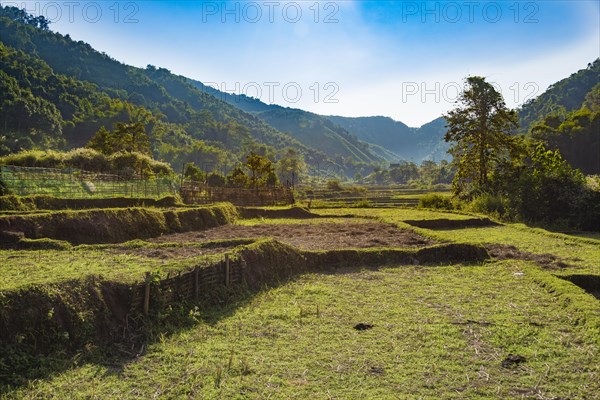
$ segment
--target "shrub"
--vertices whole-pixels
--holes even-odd
[[[506,218],[508,213],[509,206],[508,202],[504,197],[487,194],[483,194],[476,197],[469,203],[468,208],[471,211],[478,213],[488,214],[497,218]]]
[[[226,178],[221,175],[215,172],[211,172],[207,177],[207,184],[212,187],[221,187],[225,186],[226,182]]]
[[[369,200],[363,199],[364,200],[360,200],[354,203],[351,207],[356,208],[369,208],[373,205],[372,204]]]
[[[352,193],[365,194],[369,191],[368,190],[366,187],[358,185],[354,185],[350,187],[349,188],[349,189]]]
[[[150,166],[155,175],[160,176],[166,176],[171,175],[173,174],[173,170],[170,164],[150,158]]]
[[[147,176],[152,175],[152,170],[150,166],[149,157],[145,157],[140,154],[128,152],[117,152],[109,157],[109,158],[113,171],[118,171],[120,175],[123,175],[128,177],[132,177],[136,175]]]
[[[427,194],[420,198],[419,203],[419,208],[426,208],[439,209],[452,210],[454,207],[450,197],[437,194]]]
[[[572,168],[561,156],[558,151],[548,151],[542,145],[538,145],[530,151],[528,163],[528,168],[524,169],[515,179],[511,179],[506,185],[512,207],[517,215],[524,221],[546,225],[555,225],[558,220],[576,220],[578,212],[577,207],[580,202],[585,191],[585,180],[581,172]]]
[[[10,194],[8,187],[6,185],[2,179],[0,177],[0,196],[4,196]]]
[[[26,211],[32,208],[30,205],[24,203],[20,197],[13,195],[7,195],[3,196],[0,196],[0,210],[9,211]]]
[[[60,153],[52,150],[47,151],[33,150],[27,150],[5,156],[0,159],[0,164],[12,165],[26,167],[65,168],[64,161],[64,153]]]
[[[87,171],[98,172],[105,172],[111,169],[110,163],[106,156],[92,149],[84,148],[77,148],[65,154],[65,165],[71,167]]]
[[[8,155],[0,158],[0,164],[12,165],[24,167],[66,168],[74,168],[94,172],[105,172],[130,176],[139,174],[151,177],[157,175],[171,175],[173,171],[169,164],[155,160],[145,154],[133,152],[119,152],[109,156],[104,155],[92,149],[84,148],[78,148],[65,153],[51,150],[46,151],[30,150]]]
[[[343,189],[339,180],[337,179],[331,179],[327,181],[326,184],[327,189],[334,191],[342,191]]]
[[[600,231],[600,191],[596,191],[588,189],[582,192],[574,208],[574,211],[571,216],[571,225],[579,229],[591,231]]]

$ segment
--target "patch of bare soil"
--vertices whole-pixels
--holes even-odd
[[[180,246],[182,247],[156,248],[146,247],[122,249],[117,249],[111,250],[115,253],[122,254],[127,254],[151,258],[165,259],[185,259],[205,255],[216,254],[224,252],[231,247],[215,247],[205,248],[189,246]]]
[[[519,249],[511,245],[493,244],[484,245],[490,256],[499,260],[515,259],[535,262],[536,263],[543,268],[548,269],[561,269],[569,267],[575,268],[576,266],[566,263],[556,256],[551,254],[535,254],[519,250]]]
[[[320,215],[311,213],[309,210],[299,207],[294,207],[287,209],[268,209],[244,207],[238,207],[238,211],[242,217],[247,219],[254,218],[289,218],[300,219],[321,218]]]
[[[148,240],[154,242],[201,242],[221,239],[270,237],[301,249],[312,250],[324,250],[350,248],[395,247],[422,247],[434,243],[434,242],[409,230],[401,229],[391,224],[377,223],[363,223],[350,222],[346,223],[292,224],[261,224],[252,226],[226,225],[202,231],[173,234]]]

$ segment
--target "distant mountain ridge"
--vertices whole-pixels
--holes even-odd
[[[444,142],[445,128],[445,120],[440,117],[418,128],[409,127],[405,124],[388,117],[379,116],[369,117],[356,117],[326,116],[333,122],[353,133],[361,140],[375,144],[392,152],[401,159],[418,163],[424,160],[451,160],[447,153],[448,145]]]
[[[280,131],[288,133],[304,145],[317,148],[328,156],[341,162],[343,158],[349,159],[364,164],[380,163],[396,158],[396,155],[374,144],[370,144],[360,140],[352,133],[323,116],[299,109],[283,107],[279,105],[266,104],[260,100],[246,96],[223,92],[195,80],[189,80],[199,89],[220,99],[230,104],[254,115]]]
[[[445,132],[443,119],[439,118],[424,125],[420,128],[410,128],[405,124],[384,116],[372,117],[357,117],[323,116],[302,110],[267,104],[258,99],[219,91],[198,81],[190,80],[196,87],[245,111],[253,114],[279,130],[290,134],[307,146],[316,146],[330,156],[350,157],[365,162],[379,162],[383,160],[394,163],[403,160],[419,162],[423,160],[450,160],[447,152],[448,146],[443,139]]]

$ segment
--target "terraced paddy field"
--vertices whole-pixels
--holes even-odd
[[[352,248],[395,247],[401,248],[408,247],[422,247],[426,245],[435,243],[435,241],[417,234],[409,229],[401,229],[393,224],[358,219],[345,218],[327,222],[320,220],[314,220],[310,223],[296,223],[290,224],[283,221],[262,223],[258,220],[244,221],[244,225],[226,225],[198,232],[191,232],[162,236],[151,241],[162,243],[175,242],[201,242],[209,240],[217,240],[239,238],[253,238],[270,237],[301,249],[310,250],[318,250]]]
[[[34,347],[26,335],[37,329],[41,341],[43,324],[18,327],[5,317],[0,322],[23,338],[0,347],[1,399],[68,398],[125,399],[152,398],[212,398],[435,399],[454,398],[595,399],[600,391],[600,304],[597,297],[600,271],[600,241],[594,238],[553,233],[520,225],[502,225],[477,216],[411,209],[318,209],[309,218],[307,212],[274,210],[240,212],[248,216],[223,224],[167,233],[128,242],[78,245],[74,243],[53,250],[0,250],[0,300],[5,313],[17,300],[24,301],[41,290],[55,307],[43,322],[67,336],[54,347]],[[221,261],[226,253],[233,260],[244,260],[247,283],[219,287],[198,300],[190,299],[152,308],[147,316],[136,310],[125,310],[120,320],[104,295],[101,308],[86,295],[81,297],[90,309],[69,303],[69,289],[93,277],[95,292],[104,293],[106,283],[128,287],[149,271],[155,279]],[[95,338],[103,331],[74,317],[79,314],[98,323],[98,312],[104,313],[103,321],[120,334]],[[90,331],[68,331],[56,316],[69,316],[74,324]],[[434,220],[430,225],[414,222]]]

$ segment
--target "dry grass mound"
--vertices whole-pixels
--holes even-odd
[[[231,204],[223,203],[214,206],[184,209],[166,210],[143,208],[109,209],[96,210],[51,212],[42,214],[18,215],[0,217],[0,231],[15,232],[22,232],[26,238],[34,239],[47,238],[67,241],[76,244],[113,243],[122,242],[134,239],[145,239],[176,232],[183,232],[191,230],[200,230],[234,222],[237,217],[237,210]]]

